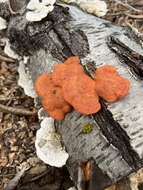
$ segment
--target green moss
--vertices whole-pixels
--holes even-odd
[[[87,134],[91,133],[93,129],[93,125],[89,123],[85,125],[84,124],[82,131],[82,133]]]

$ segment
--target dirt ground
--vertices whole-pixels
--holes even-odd
[[[22,89],[17,85],[18,75],[17,71],[18,65],[17,61],[10,62],[10,60],[4,61],[1,55],[3,55],[3,45],[0,44],[0,190],[4,189],[4,187],[8,184],[9,180],[13,178],[20,168],[25,164],[29,164],[31,169],[27,171],[20,184],[17,188],[19,190],[28,190],[32,189],[47,190],[62,190],[66,189],[71,186],[71,182],[69,178],[67,170],[65,168],[57,169],[46,165],[37,158],[36,156],[34,144],[36,131],[40,127],[37,123],[37,115],[35,115],[35,111],[33,99],[25,95]],[[124,1],[114,0],[107,1],[109,10],[108,13],[104,18],[108,20],[117,25],[123,26],[127,26],[141,35],[143,31],[143,0],[126,0]],[[21,115],[17,115],[17,111],[20,111],[21,109],[31,111],[31,115],[29,116],[22,112]],[[12,107],[12,113],[6,113],[6,109],[10,107]],[[2,108],[4,104],[5,108]]]

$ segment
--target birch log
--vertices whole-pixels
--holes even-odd
[[[25,71],[29,73],[34,83],[38,75],[46,71],[51,71],[54,64],[59,63],[67,57],[71,55],[79,55],[82,63],[90,75],[89,62],[94,68],[105,64],[109,64],[115,66],[120,74],[128,79],[131,83],[131,87],[129,95],[121,101],[111,104],[107,104],[101,100],[102,108],[97,114],[86,116],[80,114],[74,111],[66,115],[64,121],[60,122],[56,122],[57,131],[61,134],[63,142],[70,157],[67,164],[68,169],[75,184],[78,184],[79,172],[81,163],[90,160],[93,167],[93,171],[89,186],[90,190],[102,189],[114,183],[130,174],[143,166],[143,83],[142,78],[143,50],[137,38],[129,31],[125,28],[114,26],[109,22],[86,13],[74,6],[69,6],[62,4],[62,6],[56,6],[53,12],[49,14],[47,18],[38,23],[31,23],[27,22],[24,15],[17,15],[11,19],[8,26],[7,35],[14,50],[22,56],[30,56],[29,60],[25,65]],[[86,124],[91,124],[93,128],[92,132],[88,134],[83,134],[83,129]],[[117,46],[122,47],[120,53]],[[134,77],[136,72],[137,78]],[[68,9],[62,7],[68,7]]]

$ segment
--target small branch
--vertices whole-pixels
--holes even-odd
[[[24,166],[16,175],[13,179],[9,181],[8,185],[3,189],[5,190],[14,190],[17,186],[21,178],[30,167],[28,166]]]
[[[123,15],[125,13],[123,12],[118,12],[116,13],[108,13],[109,16],[116,16]]]
[[[3,55],[0,55],[0,61],[2,61],[14,63],[16,61],[14,59],[7,57]]]
[[[26,181],[26,183],[29,182],[27,183],[32,182],[33,182],[41,178],[47,174],[48,173],[47,169],[46,171],[37,176],[33,177],[33,178]]]
[[[2,112],[15,114],[18,115],[25,115],[30,116],[35,115],[38,113],[35,111],[33,112],[25,109],[17,108],[6,106],[2,104],[0,104],[0,109]]]
[[[126,3],[121,2],[123,1],[117,0],[112,0],[119,4],[133,11],[138,12],[143,12],[142,10],[137,9]]]
[[[135,15],[127,13],[123,13],[126,15],[131,18],[139,19],[143,19],[143,14],[141,15]]]
[[[26,99],[25,95],[24,97],[0,97],[0,102],[5,101],[13,100],[17,100]]]
[[[0,174],[0,177],[4,177],[15,176],[15,174]]]

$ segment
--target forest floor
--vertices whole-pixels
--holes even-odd
[[[0,190],[3,190],[8,183],[16,174],[21,167],[25,164],[30,164],[30,169],[26,173],[22,179],[20,185],[16,188],[19,190],[30,190],[35,189],[44,190],[64,190],[67,185],[71,183],[67,172],[65,168],[57,169],[46,165],[37,158],[34,145],[36,132],[39,127],[37,116],[33,113],[35,113],[34,103],[33,99],[25,95],[22,88],[18,86],[17,82],[18,80],[18,73],[17,71],[18,65],[17,61],[5,61],[1,56],[3,53],[3,45],[0,43]],[[143,10],[143,0],[128,0],[124,1],[114,0],[107,1],[108,7],[108,12],[104,19],[110,20],[112,23],[120,26],[129,27],[138,33],[139,32],[143,34]],[[18,114],[16,113],[21,110],[28,110],[32,112],[31,116],[27,116],[25,112]],[[6,113],[9,107],[12,107],[12,113]],[[5,108],[2,108],[4,104]]]

